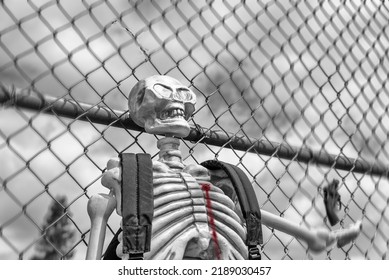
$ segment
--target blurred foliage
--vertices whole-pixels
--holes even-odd
[[[52,202],[48,211],[43,225],[44,233],[41,240],[37,243],[36,248],[37,253],[31,258],[34,260],[49,260],[70,259],[74,256],[74,251],[69,251],[71,245],[74,241],[75,232],[69,219],[70,213],[64,208],[67,203],[66,196],[59,196]]]

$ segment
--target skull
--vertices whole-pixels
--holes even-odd
[[[145,128],[146,132],[154,134],[163,134],[169,136],[186,137],[191,130],[187,121],[195,110],[196,96],[188,87],[183,85],[178,81],[168,76],[155,75],[138,82],[131,91],[128,99],[129,105],[129,113],[134,122],[140,126]]]

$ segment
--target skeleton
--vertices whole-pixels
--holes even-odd
[[[216,177],[218,182],[229,181],[223,171],[210,171],[198,164],[185,165],[182,161],[178,137],[186,137],[191,129],[187,121],[194,111],[196,96],[190,89],[171,77],[165,76],[153,76],[144,80],[139,81],[131,91],[129,98],[129,112],[134,122],[144,128],[146,132],[167,136],[158,141],[159,159],[153,163],[154,214],[152,228],[151,251],[144,255],[145,259],[247,259],[248,255],[245,243],[246,233],[245,223],[241,215],[239,206],[234,199],[226,195],[229,191],[228,184],[216,185],[212,183]],[[116,202],[116,211],[121,216],[121,170],[119,157],[108,161],[107,169],[102,178],[102,184],[110,190],[110,195],[98,195],[98,198],[91,198],[91,205],[88,209],[92,221],[91,240],[98,240],[88,247],[87,258],[96,258],[101,252],[104,236],[101,232]],[[358,222],[347,229],[336,231],[321,229],[307,230],[280,217],[261,210],[263,224],[282,231],[305,241],[312,251],[319,252],[337,243],[340,247],[355,239],[361,230],[361,223]],[[124,259],[128,257],[122,253],[121,242],[116,251],[118,256]],[[97,203],[104,209],[96,210]],[[119,235],[119,242],[123,237]],[[106,200],[110,202],[101,203]]]

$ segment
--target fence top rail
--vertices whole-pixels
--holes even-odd
[[[198,126],[192,127],[189,135],[182,139],[188,141],[207,144],[220,147],[231,148],[241,151],[256,153],[267,156],[275,156],[282,159],[292,160],[308,164],[317,164],[340,170],[379,176],[388,177],[389,173],[389,168],[383,165],[379,165],[375,163],[370,163],[362,159],[355,159],[340,155],[335,155],[320,151],[317,152],[305,147],[296,147],[283,143],[278,143],[262,139],[257,139],[220,130],[211,130]],[[32,90],[23,90],[13,87],[8,87],[0,83],[0,104],[7,107],[17,107],[74,119],[138,131],[144,131],[144,129],[133,122],[127,111],[117,111],[104,106],[87,104],[64,98],[56,98],[49,96],[45,96]]]

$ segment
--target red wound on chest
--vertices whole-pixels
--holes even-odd
[[[212,238],[214,245],[215,254],[218,260],[222,259],[221,258],[221,253],[218,241],[216,227],[213,213],[212,208],[212,202],[210,198],[209,192],[211,188],[211,184],[204,183],[200,185],[202,189],[205,193],[206,207],[207,208],[208,220],[212,235]]]

